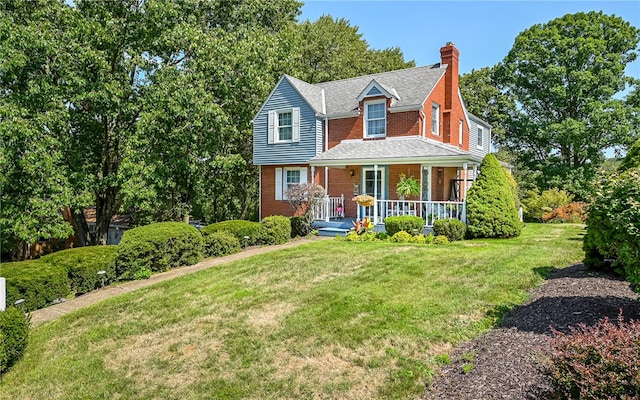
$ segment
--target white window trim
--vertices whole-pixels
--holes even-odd
[[[432,120],[431,133],[436,136],[440,136],[440,119],[441,121],[440,112],[440,105],[434,102],[433,104],[432,102],[432,110],[431,114],[432,116]],[[434,132],[433,128],[434,124],[433,117],[433,111],[435,107],[437,109],[435,125],[436,127],[436,131]]]
[[[290,108],[268,111],[268,144],[275,144],[299,142],[300,140],[300,107],[293,107],[295,108]],[[285,113],[292,113],[292,139],[288,140],[280,140],[279,133],[279,125],[278,127],[279,120],[278,116]]]
[[[382,99],[367,101],[364,102],[365,115],[364,116],[364,123],[363,136],[364,138],[381,137],[386,137],[387,131],[387,109],[386,104],[387,100],[386,99]],[[372,135],[368,134],[368,105],[372,105],[375,104],[385,104],[384,118],[384,122],[385,132],[382,134],[378,134]]]
[[[484,146],[483,147],[484,141],[484,131],[483,127],[478,126],[477,129],[477,149],[478,149],[482,150]]]
[[[459,138],[458,136],[459,142],[459,146],[461,147],[463,146],[463,142],[464,134],[463,135],[464,129],[464,124],[463,120],[459,120]]]
[[[299,184],[307,183],[308,176],[306,167],[287,167],[283,168],[275,168],[275,200],[287,200],[286,194],[287,186],[287,171],[300,171],[300,179]]]

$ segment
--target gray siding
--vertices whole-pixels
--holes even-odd
[[[318,140],[318,121],[313,110],[286,79],[283,79],[267,100],[263,108],[254,120],[253,133],[253,165],[276,165],[305,163],[312,157],[321,152],[321,147],[317,149],[318,143],[322,141],[322,135]],[[286,109],[300,107],[300,142],[268,144],[268,112],[272,110]]]
[[[472,118],[469,119],[470,129],[469,138],[470,140],[469,145],[469,149],[470,153],[477,157],[482,158],[490,152],[490,127]],[[478,149],[477,145],[478,131],[479,125],[483,130],[483,135],[482,142],[483,144],[482,149]]]

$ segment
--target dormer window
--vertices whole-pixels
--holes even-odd
[[[439,135],[440,117],[440,106],[437,104],[433,103],[432,106],[432,134],[437,136]]]
[[[364,106],[365,108],[365,137],[382,137],[386,136],[386,99],[381,99],[381,100],[365,102]]]

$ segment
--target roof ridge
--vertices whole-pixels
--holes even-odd
[[[373,74],[361,75],[349,78],[344,78],[336,80],[327,81],[318,83],[312,85],[316,86],[324,84],[339,82],[356,79],[379,76],[382,75],[401,72],[412,70],[425,69],[432,69],[436,67],[440,68],[442,63],[435,63],[428,65],[399,69],[394,70],[375,73]]]

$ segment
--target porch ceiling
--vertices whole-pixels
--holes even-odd
[[[346,140],[325,152],[310,159],[309,164],[317,166],[336,166],[382,164],[437,163],[443,165],[461,165],[464,161],[474,165],[482,161],[471,154],[460,150],[452,146],[419,137],[400,137],[398,138],[387,138],[380,140]]]

